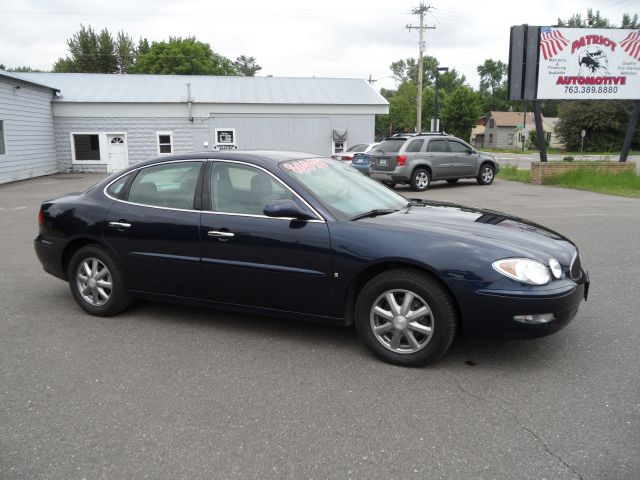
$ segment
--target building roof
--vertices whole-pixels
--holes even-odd
[[[7,72],[9,71],[0,70],[0,78],[6,78],[14,80],[18,80],[25,83],[37,86],[42,87],[48,88],[57,92],[59,91],[59,89],[51,86],[47,83],[43,83],[34,79],[31,79],[27,77],[28,74],[23,73]]]
[[[496,127],[515,127],[519,125],[522,126],[524,117],[525,116],[523,112],[513,112],[491,111],[490,116],[494,119]],[[533,112],[526,112],[526,124],[531,124],[535,122]]]
[[[61,97],[55,102],[98,103],[183,103],[187,101],[187,83],[191,83],[191,97],[195,103],[238,104],[297,104],[338,105],[388,105],[388,102],[363,79],[258,77],[181,75],[131,75],[76,73],[25,73],[20,75],[33,82],[55,84],[61,91]]]

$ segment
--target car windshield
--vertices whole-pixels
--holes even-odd
[[[346,152],[354,152],[363,151],[368,146],[365,144],[359,144],[355,145],[346,150]]]
[[[341,220],[351,219],[370,211],[382,211],[386,213],[400,209],[408,204],[407,199],[357,171],[338,162],[326,159],[304,159],[284,162],[280,165],[284,172],[298,182],[333,214]]]

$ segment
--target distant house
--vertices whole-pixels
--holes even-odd
[[[302,151],[328,156],[346,149],[351,145],[374,142],[375,114],[388,114],[388,102],[363,79],[246,77],[61,73],[13,73],[0,71],[0,183],[61,171],[116,172],[134,163],[166,154],[223,149],[272,149]]]
[[[487,120],[487,116],[482,116],[479,120],[477,125],[472,128],[470,139],[470,143],[477,148],[483,147],[485,139],[485,133]]]
[[[494,148],[503,149],[516,148],[522,145],[522,137],[518,138],[517,133],[524,133],[521,126],[525,126],[524,132],[527,132],[535,128],[534,116],[532,112],[527,112],[526,115],[522,112],[509,112],[491,111],[487,118],[487,122],[485,130],[484,148]],[[519,132],[515,130],[519,128]]]

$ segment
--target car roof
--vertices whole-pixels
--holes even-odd
[[[208,159],[227,160],[246,161],[260,165],[271,164],[271,165],[293,160],[323,157],[323,155],[311,153],[303,152],[268,150],[216,150],[214,151],[191,152],[189,153],[165,155],[134,164],[132,169],[151,164],[155,164],[169,162],[179,160],[199,160]]]

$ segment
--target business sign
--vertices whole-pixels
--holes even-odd
[[[640,99],[640,30],[539,27],[537,99]]]
[[[237,148],[236,141],[235,128],[215,128],[215,144],[213,148],[219,150],[229,150]]]

